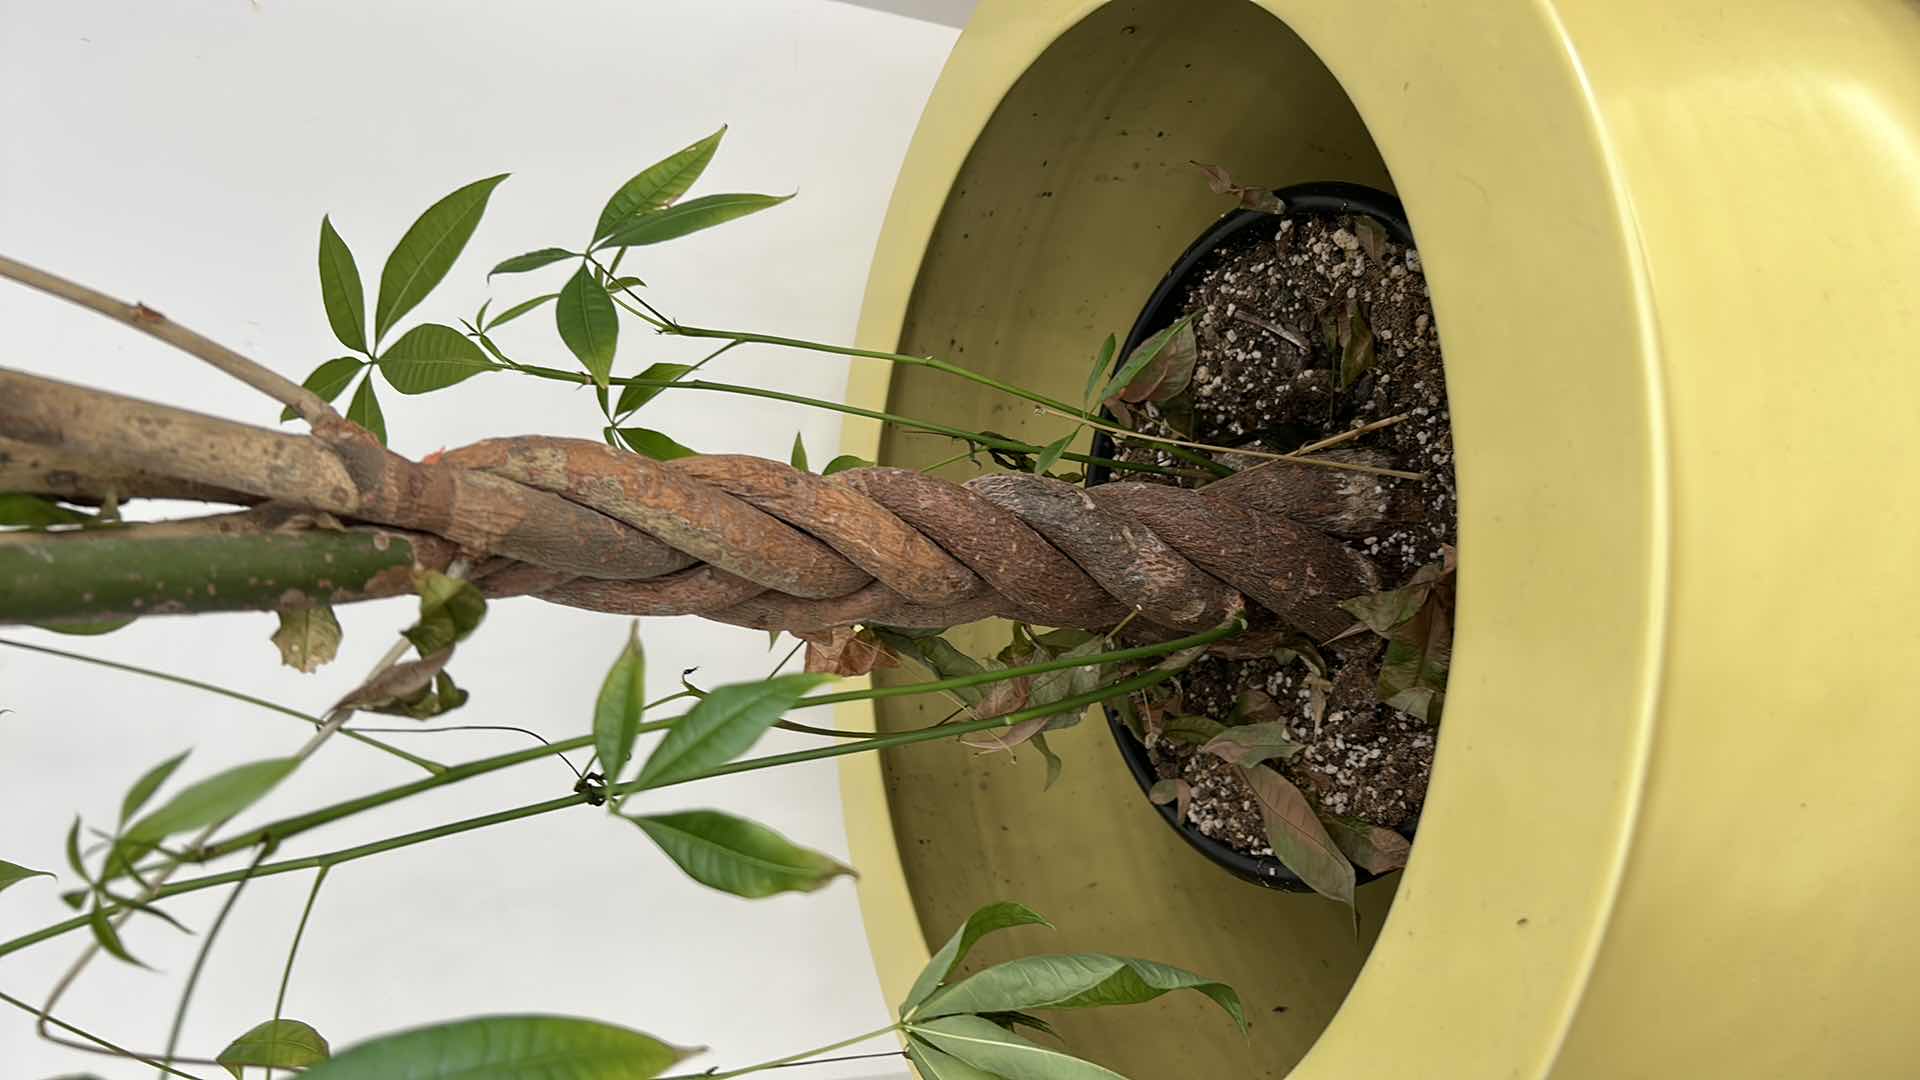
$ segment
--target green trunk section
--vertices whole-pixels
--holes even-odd
[[[40,543],[13,536],[0,545],[0,623],[58,623],[153,615],[262,610],[369,599],[410,591],[414,546],[403,536],[380,531],[313,531],[193,536],[142,536],[136,527],[120,537],[109,531],[83,536],[49,535]]]

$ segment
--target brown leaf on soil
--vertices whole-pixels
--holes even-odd
[[[898,666],[899,660],[868,630],[854,631],[850,628],[835,628],[824,642],[810,635],[806,650],[804,670],[846,676],[866,675],[877,668]]]
[[[1299,789],[1266,765],[1249,768],[1235,766],[1235,770],[1258,801],[1275,856],[1316,892],[1351,907],[1354,901],[1355,876],[1354,867],[1323,826]]]
[[[453,650],[449,648],[422,659],[398,663],[370,679],[341,699],[333,709],[374,709],[414,698],[433,684],[435,678],[451,658]]]
[[[1231,764],[1251,766],[1273,759],[1289,759],[1301,752],[1305,747],[1291,739],[1289,726],[1280,720],[1227,727],[1201,747],[1202,752],[1210,753]]]
[[[1359,310],[1358,301],[1350,299],[1346,305],[1344,319],[1339,325],[1338,334],[1341,357],[1339,368],[1339,388],[1344,391],[1358,381],[1374,364],[1376,355],[1374,334]]]
[[[1377,694],[1382,703],[1435,725],[1440,719],[1450,665],[1452,617],[1449,590],[1442,586],[1434,589],[1416,615],[1396,629],[1390,638],[1378,679]]]
[[[1331,815],[1321,818],[1329,834],[1340,849],[1355,865],[1371,873],[1382,874],[1405,867],[1410,854],[1411,844],[1404,836],[1392,830],[1352,818]]]
[[[1153,785],[1149,792],[1149,800],[1157,805],[1175,804],[1176,823],[1185,824],[1193,794],[1193,787],[1186,779],[1162,779]]]
[[[1384,228],[1376,219],[1363,215],[1356,215],[1353,220],[1354,231],[1367,258],[1375,263],[1379,263],[1383,258],[1387,236]]]

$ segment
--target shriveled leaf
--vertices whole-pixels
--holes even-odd
[[[618,434],[630,450],[655,460],[664,461],[695,455],[699,452],[677,442],[662,432],[640,427],[624,427],[618,429]]]
[[[536,296],[512,305],[489,323],[483,324],[485,329],[492,330],[508,323],[550,301],[557,299],[559,292],[553,292]]]
[[[623,418],[643,406],[663,391],[666,387],[628,383],[623,387],[615,411],[617,415]],[[677,381],[694,369],[692,365],[662,362],[651,365],[637,377],[644,380]]]
[[[352,382],[362,365],[360,358],[351,356],[342,356],[322,362],[306,378],[302,386],[329,403],[333,402]],[[279,418],[283,423],[294,419],[299,415],[289,406],[283,410]]]
[[[810,691],[831,680],[831,676],[809,673],[780,675],[760,682],[726,685],[711,690],[669,731],[640,770],[638,780],[648,786],[662,786],[692,777],[705,770],[728,762],[751,747],[776,720]]]
[[[1041,754],[1045,764],[1045,778],[1043,784],[1043,791],[1048,790],[1059,780],[1063,770],[1063,760],[1050,748],[1044,732],[1032,735],[1031,742],[1034,748]]]
[[[1093,365],[1088,377],[1083,397],[1083,407],[1090,408],[1094,400],[1095,395],[1112,364],[1117,348],[1117,338],[1110,333],[1096,352]]]
[[[1450,553],[1452,549],[1448,548],[1448,557],[1441,562],[1421,566],[1401,588],[1365,595],[1342,601],[1339,606],[1356,616],[1368,629],[1382,636],[1391,638],[1395,629],[1412,619],[1426,603],[1436,588],[1453,573]]]
[[[799,433],[796,433],[790,454],[790,465],[797,470],[803,472],[809,471],[807,454],[802,437]]]
[[[283,1018],[260,1023],[233,1040],[215,1059],[237,1080],[242,1080],[245,1066],[292,1069],[307,1068],[329,1060],[330,1050],[327,1041],[311,1026],[301,1021]]]
[[[147,968],[148,966],[128,952],[105,910],[96,905],[88,912],[88,925],[96,943],[100,948],[115,958],[136,967]]]
[[[473,341],[453,328],[433,323],[425,323],[414,327],[389,346],[378,362],[379,370],[391,387],[403,394],[421,394],[451,386],[477,375],[499,369]]]
[[[1179,714],[1167,717],[1161,728],[1161,737],[1195,746],[1205,745],[1225,730],[1224,725],[1210,718],[1194,714]]]
[[[79,524],[94,520],[92,516],[69,508],[41,496],[17,493],[0,493],[0,526],[14,526],[32,528],[43,528],[56,525]]]
[[[1245,186],[1234,182],[1227,170],[1220,166],[1201,163],[1196,161],[1195,165],[1207,176],[1209,187],[1215,194],[1232,194],[1241,208],[1272,214],[1284,213],[1286,204],[1272,190]]]
[[[21,881],[40,876],[55,877],[52,872],[35,870],[4,860],[0,860],[0,890],[3,890]]]
[[[638,620],[631,624],[628,641],[605,676],[596,701],[593,730],[602,772],[610,782],[617,782],[630,758],[645,708],[645,657],[638,635]]]
[[[443,670],[435,673],[432,684],[409,696],[378,705],[366,707],[365,711],[388,715],[402,716],[417,720],[424,720],[439,716],[462,707],[469,700],[469,693],[455,684],[450,674]]]
[[[123,837],[130,845],[154,844],[170,835],[206,827],[236,815],[264,796],[297,767],[299,758],[289,757],[262,760],[233,767],[190,785],[125,830]]]
[[[918,977],[900,1006],[899,1013],[903,1018],[911,1016],[920,1005],[932,996],[955,967],[962,963],[973,946],[986,935],[1000,930],[1026,925],[1054,926],[1048,920],[1023,904],[1011,901],[1001,901],[977,909],[934,955]]]
[[[1389,706],[1432,723],[1439,723],[1450,663],[1452,618],[1450,610],[1437,591],[1412,619],[1398,627],[1390,639],[1380,672],[1377,690],[1379,699]]]
[[[447,649],[418,660],[397,663],[366,681],[335,704],[334,709],[350,709],[371,711],[413,699],[431,687],[435,678],[451,658],[452,650]]]
[[[1345,311],[1345,320],[1339,332],[1341,355],[1339,370],[1339,388],[1344,390],[1350,387],[1375,364],[1375,336],[1360,312],[1357,301],[1349,299]]]
[[[335,230],[328,217],[323,216],[319,241],[318,265],[323,304],[330,327],[339,342],[349,348],[364,353],[368,351],[365,333],[366,321],[363,285],[351,251]]]
[[[1251,766],[1270,760],[1287,760],[1301,752],[1305,747],[1291,739],[1289,727],[1283,722],[1273,721],[1227,727],[1201,747],[1202,752],[1209,753],[1232,764]]]
[[[595,227],[593,239],[597,241],[609,235],[619,226],[638,214],[662,208],[674,202],[688,191],[711,161],[727,129],[723,125],[719,130],[639,172],[616,191],[601,212]]]
[[[845,454],[834,457],[821,471],[821,475],[828,476],[850,469],[872,467],[874,462],[849,454]]]
[[[1029,698],[1031,707],[1040,707],[1096,691],[1101,684],[1101,667],[1097,664],[1089,664],[1033,676]],[[1098,637],[1090,637],[1056,654],[1054,658],[1061,660],[1086,660],[1105,652],[1105,639]],[[1077,725],[1084,716],[1084,709],[1067,709],[1045,717],[1045,730],[1056,730]]]
[[[1236,767],[1236,771],[1257,799],[1275,857],[1317,893],[1352,907],[1354,898],[1355,878],[1353,866],[1328,834],[1297,787],[1267,766]]]
[[[371,375],[361,380],[358,388],[352,398],[345,418],[362,427],[374,436],[381,445],[387,445],[388,437],[383,413],[379,404]]]
[[[1190,314],[1181,318],[1148,338],[1133,350],[1100,394],[1102,400],[1117,398],[1132,402],[1143,401],[1151,385],[1134,393],[1138,377],[1173,340],[1183,332],[1189,330],[1196,315]]]
[[[1185,824],[1193,795],[1192,785],[1186,779],[1160,779],[1149,790],[1149,800],[1156,805],[1174,804],[1177,823]]]
[[[284,609],[278,612],[279,626],[271,638],[278,650],[283,664],[305,673],[311,673],[335,659],[343,632],[330,606],[323,605]]]
[[[667,814],[629,817],[691,878],[708,886],[743,898],[760,898],[784,892],[813,892],[837,877],[853,875],[852,869],[822,853],[793,844],[778,832],[756,823],[715,810],[696,810]]]
[[[487,605],[484,596],[472,582],[435,571],[424,571],[415,576],[414,585],[420,597],[420,614],[415,624],[402,632],[423,657],[442,652],[470,636],[484,620]]]
[[[477,227],[493,189],[507,177],[505,173],[461,187],[429,207],[403,235],[383,267],[375,312],[375,338],[377,343],[395,323],[429,294],[451,267]]]
[[[872,630],[865,629],[855,632],[850,626],[833,629],[826,643],[810,639],[806,645],[804,671],[843,676],[864,676],[879,667],[898,667],[898,660],[878,639]]]
[[[532,271],[568,258],[577,257],[577,253],[562,248],[550,247],[532,251],[506,259],[496,265],[488,272],[488,278],[500,274],[512,274]]]
[[[703,1048],[680,1048],[634,1030],[579,1018],[536,1015],[508,1015],[479,1017],[409,1030],[363,1042],[302,1073],[302,1080],[384,1080],[396,1077],[417,1080],[650,1080]]]
[[[920,1080],[1006,1080],[997,1074],[985,1072],[949,1055],[923,1040],[909,1036],[905,1052]]]
[[[1322,822],[1340,850],[1357,866],[1371,873],[1382,874],[1405,867],[1410,853],[1411,843],[1398,832],[1352,818],[1335,815],[1322,816]]]
[[[1126,1080],[1120,1074],[1052,1048],[1035,1044],[991,1022],[976,1016],[949,1016],[913,1026],[910,1030],[934,1048],[989,1074],[1013,1080]]]
[[[190,749],[157,764],[141,775],[129,788],[123,797],[119,820],[123,825],[144,807],[190,754]]]
[[[1027,956],[987,968],[930,997],[919,1012],[920,1018],[1038,1008],[1080,1008],[1143,1003],[1175,990],[1193,989],[1217,1003],[1244,1031],[1245,1017],[1237,994],[1227,985],[1172,966],[1097,953]]]
[[[592,376],[596,385],[604,387],[608,384],[617,343],[618,319],[614,304],[583,265],[562,287],[556,305],[556,327],[564,343]]]
[[[1328,669],[1327,662],[1317,646],[1313,641],[1302,635],[1291,640],[1286,644],[1274,650],[1273,659],[1284,668],[1296,660],[1305,664],[1313,675],[1326,677]]]
[[[1387,238],[1385,229],[1380,222],[1366,215],[1356,215],[1353,220],[1353,230],[1359,240],[1362,250],[1373,263],[1378,264],[1383,260]]]
[[[662,209],[646,212],[631,218],[598,244],[595,248],[638,246],[664,242],[728,222],[782,203],[792,197],[757,194],[730,193],[706,196]]]

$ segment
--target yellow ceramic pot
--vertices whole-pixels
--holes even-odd
[[[1015,950],[1094,948],[1158,958],[1235,982],[1256,1022],[1244,1044],[1196,998],[1072,1016],[1060,1026],[1076,1049],[1140,1080],[1171,1078],[1880,1077],[1920,1075],[1912,968],[1920,959],[1919,756],[1920,465],[1920,5],[1911,0],[1259,0],[985,0],[939,83],[902,174],[876,257],[860,333],[866,346],[932,353],[1071,398],[1100,337],[1125,327],[1176,253],[1222,210],[1187,162],[1214,161],[1265,184],[1341,178],[1397,190],[1419,235],[1447,356],[1461,488],[1461,595],[1449,709],[1419,842],[1403,882],[1363,889],[1360,941],[1323,900],[1264,892],[1214,871],[1154,820],[1095,722],[1068,732],[1066,780],[1043,796],[1038,767],[928,745],[846,766],[845,791],[865,911],[883,980],[897,999],[936,939],[979,902],[1019,897],[1062,922],[1060,934],[1025,931]],[[855,401],[974,428],[1057,436],[1056,423],[950,378],[874,365],[856,371]],[[942,442],[854,425],[846,449],[919,465],[953,452]],[[894,728],[929,718],[910,701],[857,720]]]

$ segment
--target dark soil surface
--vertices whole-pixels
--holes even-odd
[[[1166,406],[1135,411],[1136,431],[1181,437],[1172,420],[1197,442],[1282,452],[1388,417],[1408,414],[1408,419],[1345,444],[1385,453],[1394,468],[1425,474],[1419,483],[1427,518],[1413,527],[1347,541],[1377,561],[1384,588],[1396,587],[1455,542],[1453,451],[1438,338],[1418,253],[1349,217],[1300,213],[1243,232],[1233,245],[1215,253],[1185,300],[1183,312],[1195,312],[1199,357],[1190,390]],[[1421,813],[1432,762],[1436,731],[1425,721],[1378,703],[1375,686],[1386,642],[1364,631],[1323,648],[1329,683],[1317,703],[1309,668],[1301,661],[1201,659],[1178,678],[1174,711],[1230,722],[1236,702],[1251,690],[1271,696],[1275,709],[1259,719],[1285,719],[1306,751],[1278,767],[1322,810],[1405,831]],[[1161,779],[1185,778],[1194,788],[1190,819],[1202,832],[1252,855],[1271,854],[1254,798],[1222,761],[1171,738],[1155,738],[1149,750]],[[1376,339],[1373,366],[1343,391],[1338,389],[1340,357],[1336,326],[1352,308]],[[1136,445],[1121,456],[1175,466],[1168,454]],[[1259,459],[1216,453],[1217,460],[1240,468]]]

